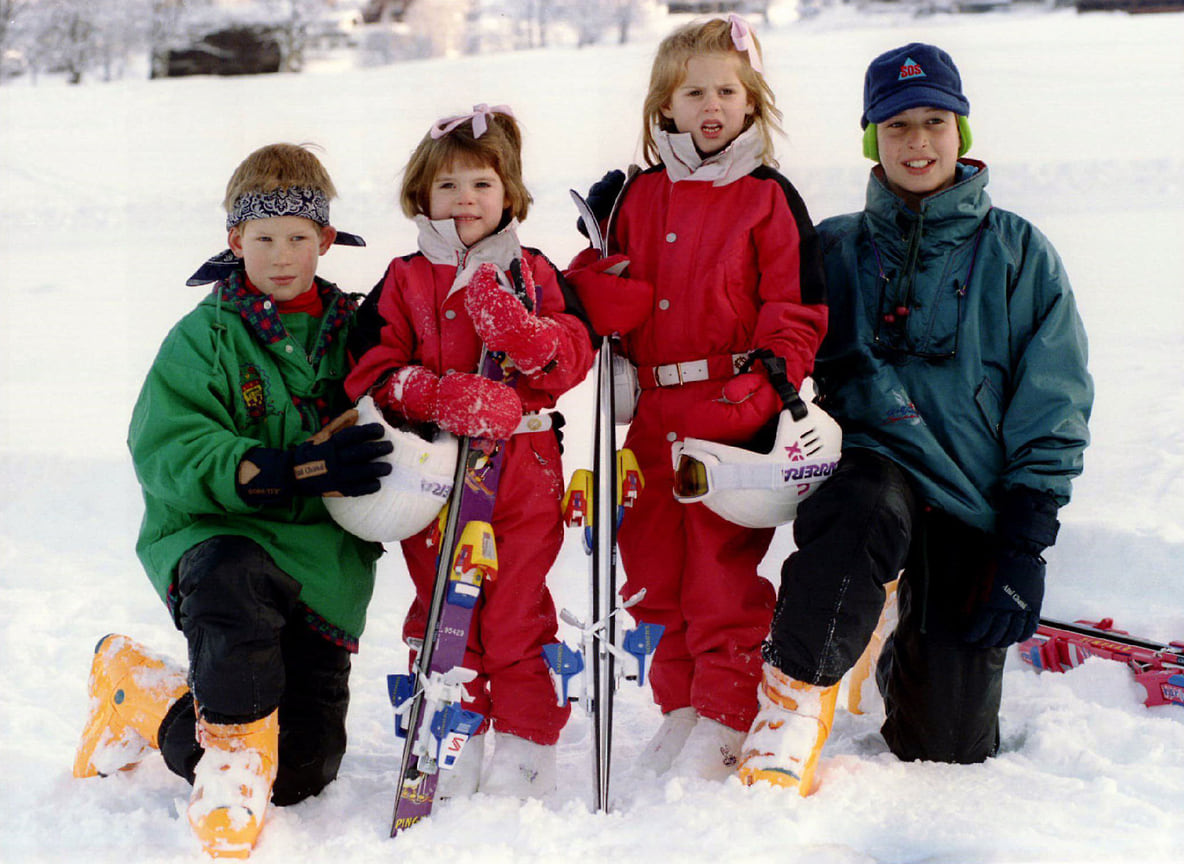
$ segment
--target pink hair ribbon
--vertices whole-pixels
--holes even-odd
[[[752,29],[745,19],[734,13],[729,13],[727,20],[731,23],[731,36],[733,44],[737,51],[746,52],[751,66],[757,73],[763,73],[763,68]]]
[[[473,134],[475,138],[479,138],[487,131],[489,118],[497,112],[511,117],[515,116],[508,105],[500,105],[490,108],[485,102],[474,106],[473,112],[444,118],[436,122],[430,130],[430,135],[433,140],[438,140],[468,121],[472,120]]]

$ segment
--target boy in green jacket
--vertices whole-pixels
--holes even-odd
[[[1025,219],[990,204],[986,164],[961,157],[970,146],[969,107],[954,60],[935,46],[912,43],[875,58],[864,77],[864,153],[874,161],[863,211],[826,220],[818,226],[828,287],[829,331],[815,362],[819,402],[843,426],[843,454],[837,471],[800,507],[793,527],[797,550],[785,563],[775,615],[765,650],[759,714],[747,738],[740,776],[747,783],[765,781],[811,793],[811,777],[831,724],[839,680],[855,665],[874,636],[888,585],[898,578],[899,622],[875,670],[887,713],[882,731],[891,751],[902,759],[965,763],[982,761],[998,750],[1002,673],[1007,646],[1029,637],[1037,628],[1046,572],[1041,553],[1056,541],[1058,509],[1069,501],[1071,480],[1080,473],[1094,388],[1086,367],[1086,338],[1065,270],[1050,242]]]
[[[329,420],[350,407],[341,385],[347,369],[345,345],[356,301],[316,275],[317,260],[334,242],[361,245],[360,238],[337,232],[328,222],[333,183],[317,158],[305,148],[281,143],[256,150],[237,168],[226,189],[229,250],[207,262],[188,284],[218,283],[167,335],[134,407],[128,442],[146,506],[136,552],[188,643],[189,671],[177,668],[126,637],[111,634],[98,643],[89,682],[90,712],[74,766],[75,777],[106,775],[131,766],[157,748],[170,769],[193,784],[187,818],[207,853],[245,858],[257,839],[269,800],[284,806],[316,794],[335,777],[344,751],[350,658],[362,630],[381,547],[348,534],[330,519],[321,496],[369,494],[392,466],[378,459],[393,449],[378,424],[338,427]]]

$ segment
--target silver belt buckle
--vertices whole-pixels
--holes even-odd
[[[654,367],[654,377],[656,382],[659,387],[665,387],[678,385],[682,383],[682,377],[680,364],[667,364]]]

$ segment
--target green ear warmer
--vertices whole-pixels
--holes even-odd
[[[962,115],[956,115],[958,128],[960,136],[960,145],[958,155],[960,157],[966,154],[972,145],[973,138],[967,117]]]
[[[863,155],[872,161],[879,162],[877,135],[877,124],[869,124],[864,131],[862,142]],[[967,117],[960,115],[956,115],[958,129],[960,137],[959,158],[967,153],[973,142],[973,138]]]

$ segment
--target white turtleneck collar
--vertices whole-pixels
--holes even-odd
[[[418,243],[421,253],[433,263],[457,267],[457,273],[450,290],[450,294],[464,287],[478,267],[484,263],[494,263],[503,272],[508,270],[513,260],[522,256],[521,247],[516,234],[517,220],[513,218],[503,227],[467,248],[457,234],[454,219],[433,220],[421,214],[414,217],[413,221],[419,228]]]
[[[760,154],[762,143],[759,131],[754,124],[739,135],[723,149],[706,157],[701,156],[695,147],[691,133],[669,133],[655,129],[654,136],[659,156],[672,183],[685,180],[711,182],[717,186],[726,185],[749,174],[761,164]]]

